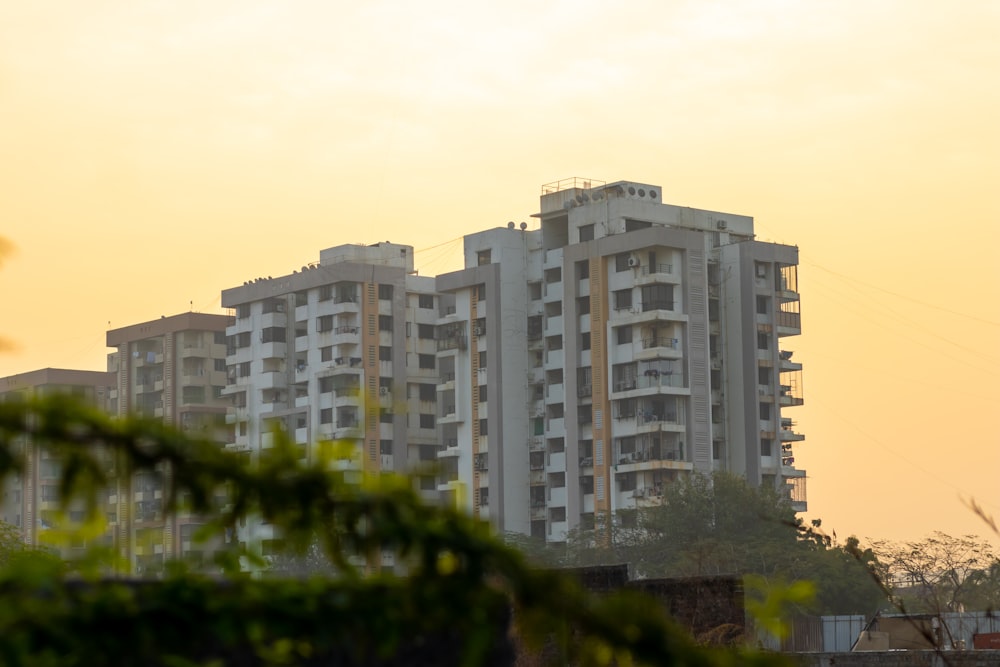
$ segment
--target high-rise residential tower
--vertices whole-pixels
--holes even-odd
[[[419,470],[418,484],[428,497],[454,503],[506,530],[561,541],[572,528],[591,526],[616,512],[658,503],[666,485],[680,476],[724,470],[787,491],[796,509],[805,510],[805,472],[795,467],[793,443],[801,439],[783,410],[802,403],[800,368],[783,342],[800,331],[796,247],[756,241],[751,217],[664,204],[660,186],[624,181],[609,183],[572,179],[543,186],[538,228],[511,224],[464,237],[464,269],[432,277],[415,274],[412,248],[388,243],[340,246],[322,251],[320,261],[278,278],[258,278],[223,292],[223,305],[237,310],[229,331],[229,386],[235,432],[230,447],[256,458],[266,454],[278,426],[300,446],[304,460],[316,455],[315,441],[335,439],[348,444],[341,467],[360,471]],[[240,538],[263,547],[278,536],[251,521]],[[420,467],[434,462],[436,478]]]
[[[443,482],[470,490],[465,496],[469,511],[487,515],[502,528],[560,542],[569,530],[617,512],[659,502],[665,485],[683,475],[723,470],[744,476],[752,485],[769,484],[787,490],[796,509],[805,510],[804,471],[795,468],[792,443],[801,439],[781,410],[802,403],[800,367],[781,343],[800,331],[796,247],[756,241],[751,217],[664,204],[660,186],[625,181],[607,184],[574,179],[543,186],[539,230],[512,224],[465,237],[465,269],[437,277],[437,289],[455,303],[437,327],[470,343],[440,352],[443,454],[450,461]]]
[[[432,279],[415,275],[412,248],[385,242],[369,246],[348,245],[322,250],[319,261],[277,278],[257,278],[222,293],[222,305],[235,309],[236,319],[228,330],[230,383],[225,392],[231,400],[235,433],[230,449],[244,453],[255,463],[273,446],[276,430],[280,429],[299,446],[303,461],[319,456],[318,442],[339,441],[339,468],[367,472],[414,470],[436,462],[440,442],[436,411],[438,378],[435,333],[439,304]],[[273,535],[269,526],[249,520],[239,538],[268,556]],[[419,478],[419,484],[429,497],[438,498],[436,479],[432,473]]]
[[[189,433],[225,444],[231,437],[226,415],[230,401],[223,395],[227,382],[226,359],[226,327],[233,321],[230,316],[189,312],[107,331],[107,345],[117,350],[108,355],[108,369],[114,378],[109,398],[109,411],[114,415],[136,414],[160,419]],[[169,515],[164,514],[165,482],[171,471],[164,469],[156,472],[116,477],[115,487],[109,490],[109,520],[118,552],[128,563],[131,572],[139,574],[161,571],[165,560],[181,557],[191,560],[205,556],[204,551],[213,548],[212,543],[200,543],[192,539],[202,520],[186,512]]]

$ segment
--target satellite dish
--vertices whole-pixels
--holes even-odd
[[[507,225],[507,228],[510,229],[514,229],[515,225],[516,224],[512,221],[509,221]]]
[[[636,194],[636,190],[634,187],[630,186],[628,188],[628,194],[633,196]]]
[[[520,224],[520,228],[523,232],[527,227],[527,223],[525,222],[521,222]]]

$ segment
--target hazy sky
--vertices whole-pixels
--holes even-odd
[[[805,406],[788,411],[808,440],[795,446],[797,463],[808,469],[809,514],[843,537],[916,538],[933,531],[986,533],[960,499],[972,497],[1000,518],[1000,381],[1000,127],[1000,3],[993,0],[637,2],[296,2],[106,0],[72,3],[38,0],[0,4],[0,234],[15,246],[0,266],[0,334],[16,348],[0,354],[0,376],[47,367],[103,369],[105,330],[191,309],[218,313],[220,291],[254,277],[290,273],[332,245],[389,240],[416,246],[418,267],[425,275],[458,268],[462,234],[532,218],[541,184],[571,176],[661,184],[666,202],[755,216],[759,238],[799,245],[804,334],[788,343],[804,366]]]

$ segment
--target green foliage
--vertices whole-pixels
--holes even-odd
[[[743,479],[723,472],[708,476],[692,475],[666,486],[662,503],[615,518],[610,543],[603,547],[594,530],[571,535],[567,561],[573,564],[629,563],[640,577],[671,577],[721,575],[756,575],[777,585],[792,586],[805,581],[815,582],[815,592],[810,602],[800,598],[796,609],[813,613],[873,613],[885,599],[871,574],[878,561],[870,550],[862,554],[854,537],[843,547],[837,546],[817,529],[804,527],[785,497],[769,486],[751,487]]]
[[[0,569],[0,663],[11,665],[75,665],[308,664],[317,655],[336,655],[355,662],[386,660],[434,641],[456,646],[456,664],[479,665],[491,649],[509,609],[513,607],[519,636],[532,647],[552,637],[565,657],[583,664],[692,664],[696,665],[775,664],[774,656],[702,648],[666,620],[657,602],[631,594],[591,597],[564,575],[530,568],[522,555],[491,534],[488,526],[453,509],[423,504],[407,478],[389,475],[356,479],[329,470],[330,451],[304,466],[292,444],[279,437],[274,452],[254,470],[212,442],[193,439],[158,422],[134,418],[116,420],[65,398],[57,397],[19,404],[0,404],[0,477],[24,469],[13,444],[25,435],[63,459],[61,486],[65,502],[83,498],[94,509],[98,490],[108,482],[109,459],[121,475],[167,468],[165,502],[170,511],[183,507],[211,519],[208,532],[234,527],[241,517],[255,515],[278,527],[291,554],[300,558],[318,543],[336,576],[305,579],[253,579],[234,571],[232,554],[228,554],[227,577],[208,577],[174,566],[162,581],[81,580],[42,560]],[[380,570],[362,557],[378,559],[387,551],[407,568],[404,577]]]
[[[811,605],[815,597],[816,587],[812,581],[799,580],[789,584],[781,581],[770,581],[766,578],[758,575],[747,575],[744,579],[747,597],[747,610],[759,625],[777,637],[783,638],[788,635],[789,629],[786,620],[803,608]]]

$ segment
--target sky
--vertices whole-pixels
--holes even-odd
[[[788,411],[807,440],[796,445],[796,465],[808,470],[808,515],[840,538],[907,540],[937,532],[987,535],[986,525],[967,507],[971,499],[1000,519],[1000,433],[993,410],[1000,404],[1000,203],[1000,4],[992,0],[681,1],[621,2],[368,2],[95,0],[85,3],[0,3],[0,238],[0,377],[47,367],[104,369],[106,330],[185,311],[220,312],[220,291],[259,276],[288,274],[335,244],[391,241],[415,246],[417,269],[425,276],[460,268],[461,235],[534,218],[542,184],[570,176],[661,185],[666,203],[755,216],[758,239],[798,245],[803,335],[784,341],[803,365],[805,405]]]

